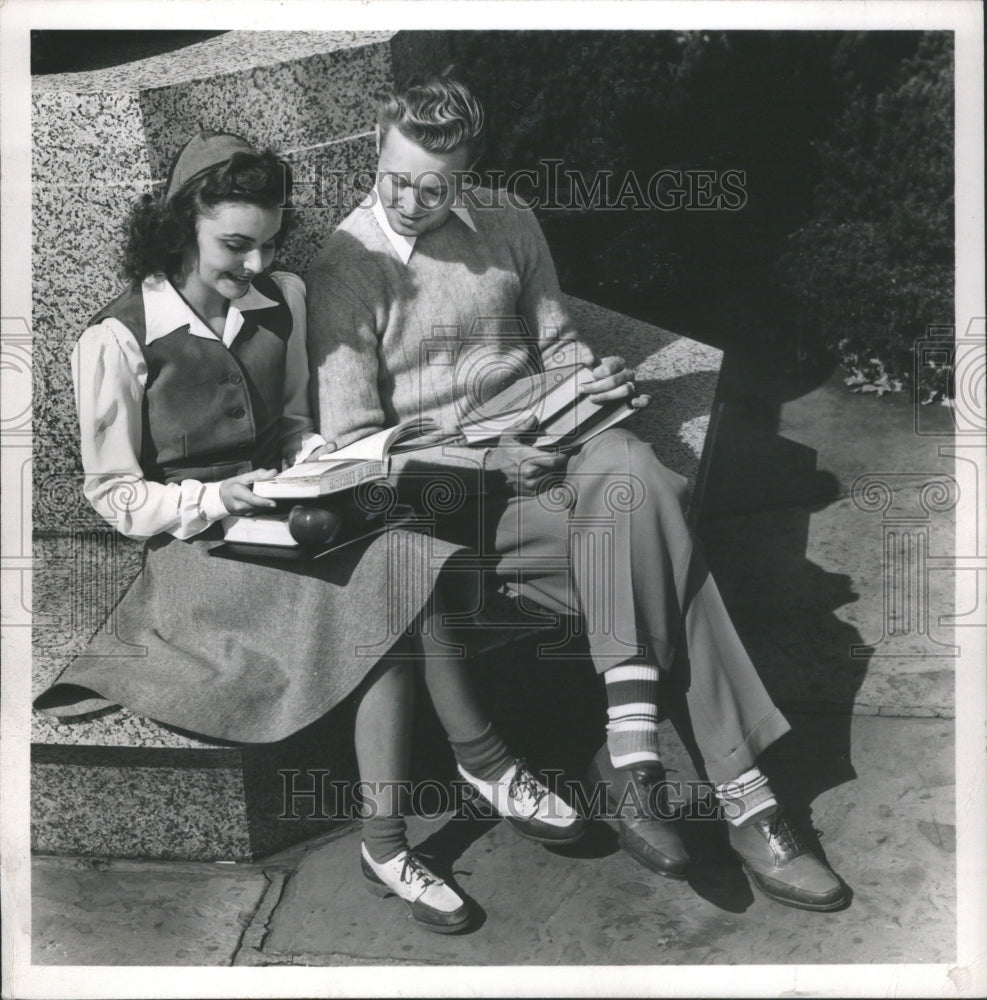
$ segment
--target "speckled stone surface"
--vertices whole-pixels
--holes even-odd
[[[323,725],[275,745],[239,747],[155,748],[36,746],[32,749],[31,784],[31,848],[37,853],[104,857],[242,861],[267,856],[296,843],[347,826],[351,821],[345,801],[337,800],[329,781],[355,781],[351,729],[336,722],[334,731]],[[323,795],[318,805],[305,792],[314,789],[316,780]],[[297,793],[287,809],[285,796]],[[325,777],[312,775],[313,769],[327,773]]]
[[[141,108],[152,169],[156,177],[163,176],[175,151],[201,127],[220,129],[242,134],[260,148],[272,146],[286,154],[373,130],[372,108],[368,97],[390,81],[390,52],[385,40],[356,47],[337,47],[329,52],[262,66],[243,62],[237,71],[141,91]]]
[[[307,164],[322,170],[322,196],[340,179],[340,191],[350,191],[352,176],[373,166],[371,94],[399,74],[442,64],[446,50],[443,32],[237,32],[224,34],[171,53],[104,70],[37,77],[33,80],[32,144],[34,399],[36,529],[63,530],[66,516],[73,524],[86,515],[80,492],[56,488],[63,501],[56,510],[47,501],[52,478],[77,475],[79,464],[69,362],[72,346],[89,318],[123,287],[117,266],[122,221],[136,196],[161,184],[174,151],[201,126],[238,131],[260,146],[274,145],[301,168]],[[298,237],[281,262],[290,269],[304,270],[324,238],[352,206],[352,198],[330,194],[328,206],[303,205]]]
[[[362,199],[372,183],[372,169],[376,160],[375,141],[372,135],[350,137],[341,142],[288,154],[286,158],[291,165],[294,179],[295,228],[280,251],[277,266],[303,275],[328,237],[343,219]]]
[[[33,85],[35,92],[74,90],[79,92],[144,90],[240,72],[246,67],[268,67],[337,51],[375,45],[390,40],[394,33],[387,31],[370,32],[336,31],[230,31],[175,51],[157,55],[118,66],[86,72],[54,74],[36,78]]]
[[[52,854],[200,860],[249,858],[251,852],[241,769],[237,767],[182,766],[178,767],[131,766],[125,767],[76,765],[61,762],[32,765],[32,851]]]
[[[578,329],[599,356],[621,355],[637,373],[635,384],[641,392],[651,396],[651,405],[624,425],[652,444],[660,460],[695,485],[714,402],[722,357],[720,350],[581,300],[569,297],[573,317]]]

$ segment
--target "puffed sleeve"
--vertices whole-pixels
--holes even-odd
[[[305,285],[299,276],[286,272],[274,272],[271,276],[281,290],[292,314],[293,326],[287,348],[284,402],[282,421],[281,445],[283,458],[290,465],[306,460],[312,452],[325,444],[325,440],[315,431],[308,394],[309,373],[306,340],[307,335],[306,298]]]
[[[128,329],[117,320],[108,319],[86,330],[75,346],[72,358],[73,377],[79,422],[85,496],[99,514],[120,533],[141,541],[164,531],[180,538],[192,537],[229,513],[219,495],[219,483],[204,484],[193,479],[166,485],[145,479],[138,460],[142,430],[142,406],[147,373],[141,349]]]

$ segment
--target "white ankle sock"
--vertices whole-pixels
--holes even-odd
[[[727,819],[734,826],[742,826],[766,812],[777,808],[778,804],[766,777],[759,768],[754,767],[732,780],[715,786],[716,795],[723,804]]]

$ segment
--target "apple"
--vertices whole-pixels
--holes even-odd
[[[323,546],[331,544],[339,534],[345,520],[338,511],[317,506],[295,505],[289,513],[288,526],[292,536],[301,546]]]

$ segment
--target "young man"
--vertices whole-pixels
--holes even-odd
[[[815,910],[835,910],[847,902],[842,882],[802,844],[755,762],[763,750],[790,729],[751,665],[684,519],[685,481],[659,463],[651,448],[625,429],[614,427],[567,454],[533,448],[514,436],[485,449],[449,444],[396,456],[392,466],[400,482],[449,474],[482,491],[497,571],[518,593],[550,610],[583,615],[595,668],[603,675],[608,699],[607,740],[591,766],[591,779],[606,783],[611,802],[655,803],[664,778],[658,741],[659,679],[683,691],[691,728],[729,822],[730,842],[761,891],[782,903]],[[620,357],[596,359],[570,324],[546,242],[531,211],[483,188],[465,193],[461,178],[480,153],[484,112],[463,85],[438,77],[389,94],[377,104],[379,158],[377,187],[334,233],[308,273],[310,346],[323,437],[337,446],[411,416],[428,415],[453,432],[466,411],[537,364],[547,369],[577,360],[591,364],[592,380],[585,390],[596,400],[631,398],[640,406],[631,371]],[[620,820],[620,843],[637,861],[664,877],[682,878],[689,860],[674,824],[661,819],[664,810],[644,807]],[[572,540],[571,524],[607,523],[609,554],[604,565]]]

